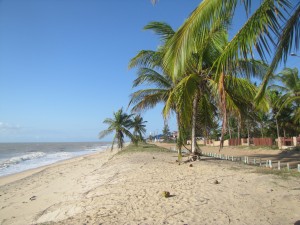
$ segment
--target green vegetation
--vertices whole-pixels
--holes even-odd
[[[133,120],[132,119],[133,114],[128,114],[124,113],[122,108],[115,113],[113,113],[113,118],[108,118],[104,120],[104,124],[105,123],[109,125],[108,129],[104,130],[99,133],[99,137],[100,139],[104,137],[113,132],[115,132],[115,133],[112,144],[111,149],[113,149],[115,141],[117,141],[117,144],[118,148],[122,149],[124,145],[124,137],[126,136],[130,138],[133,143],[138,144],[138,141],[143,140],[142,134],[146,133],[145,132],[145,125],[143,124],[147,121],[143,121],[143,120],[139,115],[135,116]],[[132,127],[134,129],[134,133],[133,134],[129,131]]]
[[[287,55],[293,46],[298,47],[297,41],[300,30],[298,25],[299,21],[300,4],[292,5],[289,1],[281,0],[279,5],[272,0],[264,1],[237,33],[233,40],[228,40],[228,32],[237,4],[236,0],[216,0],[212,1],[202,1],[180,28],[175,32],[168,24],[161,22],[152,22],[145,27],[146,30],[152,30],[162,39],[157,51],[143,50],[130,61],[129,67],[139,67],[138,77],[134,83],[134,88],[144,83],[150,87],[137,91],[132,95],[131,103],[137,103],[132,109],[138,111],[154,107],[158,102],[165,103],[164,114],[165,118],[172,112],[176,112],[179,133],[178,148],[180,149],[186,137],[192,140],[192,152],[197,153],[196,136],[211,137],[221,135],[221,147],[226,134],[226,138],[254,137],[263,137],[267,135],[272,137],[281,136],[279,129],[286,135],[287,127],[295,127],[288,135],[296,135],[299,130],[299,121],[290,121],[296,110],[289,110],[289,116],[279,117],[277,105],[267,101],[268,97],[264,91],[267,83],[281,58],[286,60]],[[261,78],[263,84],[260,90],[248,79],[252,77]],[[274,48],[274,59],[268,67],[264,51],[270,54],[272,53],[271,44]],[[249,12],[251,7],[251,1],[244,1],[246,11]],[[259,61],[253,58],[254,45],[259,55]],[[283,105],[296,101],[294,92],[293,98],[289,98]],[[289,10],[291,16],[288,18],[283,16],[285,10]],[[221,123],[221,130],[216,126]],[[277,126],[270,126],[271,122]],[[278,94],[285,96],[284,92]],[[268,109],[270,105],[274,110]],[[260,23],[255,22],[259,19]]]
[[[171,141],[170,138],[170,131],[169,127],[167,123],[165,123],[162,131],[164,142],[170,142]]]
[[[300,82],[298,70],[287,68],[274,77],[274,72],[281,61],[286,62],[288,55],[294,50],[298,51],[300,32],[300,3],[291,2],[287,0],[263,0],[247,20],[235,34],[232,39],[229,39],[230,26],[233,21],[235,10],[238,4],[244,4],[247,16],[251,11],[251,0],[244,1],[230,0],[206,0],[200,2],[198,6],[184,22],[178,30],[174,30],[171,26],[163,22],[152,22],[145,26],[144,30],[150,30],[160,37],[160,43],[156,50],[142,50],[129,61],[129,68],[137,68],[137,77],[133,83],[133,87],[141,89],[132,93],[129,104],[132,108],[133,113],[140,112],[154,107],[161,102],[164,106],[163,113],[165,121],[172,112],[176,116],[178,128],[177,146],[179,158],[181,157],[181,148],[187,139],[192,139],[191,150],[194,154],[201,151],[196,143],[196,137],[201,136],[207,139],[221,137],[220,148],[225,138],[236,138],[297,136],[300,131],[300,107],[299,92]],[[142,140],[140,134],[136,132],[131,136],[126,130],[114,125],[109,130],[116,130],[116,138],[121,144],[124,134],[130,137],[133,141]],[[280,84],[268,86],[268,82],[272,79],[276,80]],[[255,79],[262,83],[258,88],[251,78]]]
[[[118,154],[134,153],[139,152],[147,152],[151,153],[162,152],[171,152],[170,150],[160,147],[157,146],[153,144],[143,143],[142,143],[137,146],[138,145],[131,144],[124,148],[122,151],[118,152]]]
[[[131,128],[133,128],[133,133],[134,137],[137,142],[143,142],[145,141],[143,135],[144,135],[146,131],[146,127],[145,123],[148,121],[143,121],[143,119],[140,115],[136,115],[133,119],[131,124]]]

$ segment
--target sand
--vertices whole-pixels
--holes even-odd
[[[49,166],[6,177],[0,178],[0,224],[122,224],[276,224],[300,224],[300,178],[283,179],[278,176],[254,173],[255,168],[237,163],[206,158],[200,161],[179,165],[175,162],[177,153],[151,153],[143,152],[118,155],[113,152],[108,151],[66,161]],[[172,197],[168,198],[162,197],[162,191],[169,191]]]
[[[247,156],[252,158],[250,159],[256,158],[257,162],[260,158],[262,161],[271,160],[276,164],[279,160],[283,166],[287,165],[285,163],[289,163],[292,168],[296,168],[299,163],[300,165],[300,151],[280,150],[274,150],[270,149],[267,147],[253,148],[245,146],[243,147],[236,147],[232,146],[228,147],[224,147],[221,151],[219,151],[219,147],[205,146],[200,146],[201,150],[204,152],[208,153],[208,152],[220,154],[237,157],[242,157]],[[169,149],[174,149],[177,145],[173,143],[161,143],[157,142],[156,145],[162,147]],[[185,146],[190,149],[191,148],[190,144]],[[184,147],[183,150],[185,149]]]

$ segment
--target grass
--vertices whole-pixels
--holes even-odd
[[[138,146],[134,144],[131,144],[126,147],[122,150],[117,153],[118,154],[132,153],[139,152],[171,152],[170,150],[160,147],[157,146],[153,144],[145,143],[139,143]]]

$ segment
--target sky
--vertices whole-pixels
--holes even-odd
[[[106,118],[111,118],[113,113],[122,107],[126,111],[130,98],[130,94],[137,89],[132,89],[132,82],[136,77],[136,70],[128,70],[128,63],[141,49],[155,49],[159,44],[159,39],[152,32],[143,30],[144,26],[152,21],[161,21],[169,23],[176,30],[200,2],[199,0],[161,0],[156,5],[152,5],[150,0],[131,0],[127,1],[111,0],[0,0],[0,142],[38,142],[99,141],[98,133],[108,127],[102,122]],[[148,111],[141,115],[147,122],[147,136],[152,132],[160,133],[163,129],[162,104]],[[177,130],[175,119],[171,116],[168,121],[171,132]],[[300,58],[290,56],[289,65],[294,67],[300,63]],[[234,31],[242,21],[242,19],[238,19],[233,26]],[[244,12],[237,12],[238,18],[244,18]],[[111,141],[112,135],[106,137],[101,141]]]

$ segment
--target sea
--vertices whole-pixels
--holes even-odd
[[[0,143],[0,177],[24,171],[30,169],[36,168],[54,163],[59,161],[68,159],[92,153],[104,151],[109,147],[111,143],[107,142],[74,142],[70,143]]]

